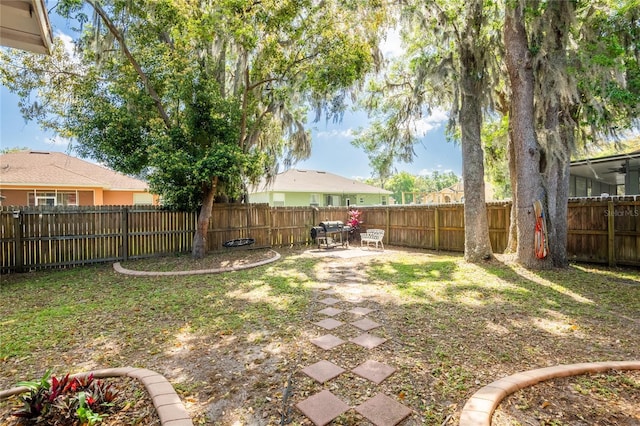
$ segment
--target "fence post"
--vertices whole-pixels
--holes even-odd
[[[391,223],[390,216],[390,208],[388,205],[386,208],[386,227],[385,234],[382,239],[386,238],[387,242],[390,246],[390,228],[391,230],[390,221]]]
[[[121,226],[122,250],[122,260],[127,262],[128,258],[128,226],[129,228],[128,213],[129,209],[125,206],[122,210]]]
[[[22,219],[22,212],[19,210],[14,210],[12,213],[14,219],[15,259],[15,268],[16,272],[23,272],[24,268],[23,247]]]
[[[614,245],[615,241],[615,216],[614,201],[608,201],[607,220],[608,218],[608,264],[612,267],[616,265],[615,253],[615,249]]]
[[[273,207],[268,205],[266,208],[267,208],[267,233],[268,243],[269,247],[273,247],[273,232],[272,225],[273,221],[272,219],[273,211]]]
[[[511,213],[512,205],[513,204],[509,203],[505,205],[506,214],[505,221],[505,231],[504,248],[502,251],[508,247],[509,243],[509,236],[511,224]]]
[[[439,222],[439,214],[438,209],[436,206],[434,209],[434,243],[435,247],[434,248],[435,250],[439,250],[440,241]]]
[[[311,226],[317,226],[317,221],[316,223],[317,218],[316,217],[316,212],[319,210],[315,207],[312,207],[312,222]]]

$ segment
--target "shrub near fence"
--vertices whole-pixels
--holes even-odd
[[[196,223],[196,213],[167,211],[157,207],[119,206],[85,207],[5,207],[0,208],[1,273],[65,267],[148,257],[164,254],[190,252]],[[570,259],[588,262],[640,266],[640,199],[632,197],[614,197],[605,199],[573,199],[569,201],[567,250]],[[207,241],[209,251],[222,250],[223,242],[238,238],[253,238],[256,242],[254,247],[283,247],[311,244],[309,229],[323,221],[348,221],[348,209],[344,207],[270,207],[265,204],[216,204],[213,210]],[[361,229],[385,229],[384,245],[463,252],[464,248],[464,210],[462,204],[356,207],[363,212]],[[506,248],[510,218],[510,203],[488,203],[488,220],[493,251],[502,252]]]

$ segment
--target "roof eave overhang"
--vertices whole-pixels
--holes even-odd
[[[570,165],[573,166],[585,165],[601,163],[608,162],[613,162],[623,160],[640,158],[640,152],[634,152],[636,153],[624,154],[620,154],[604,157],[588,159],[579,160],[571,162]]]
[[[44,188],[57,189],[61,188],[66,189],[96,189],[111,190],[111,187],[97,184],[69,184],[47,183],[35,182],[17,183],[3,182],[0,188],[6,189],[27,190],[33,189],[34,187],[39,188]]]
[[[319,190],[313,189],[305,190],[295,189],[297,190],[287,189],[276,189],[271,188],[267,189],[255,190],[249,193],[268,193],[275,192],[298,193],[312,193],[351,194],[374,195],[389,195],[394,193],[388,190],[372,191],[351,191],[332,189],[327,189]]]
[[[0,10],[2,17],[0,24],[0,44],[4,46],[41,54],[51,54],[53,42],[53,37],[50,23],[44,0],[19,0],[15,1],[4,1],[0,2]]]

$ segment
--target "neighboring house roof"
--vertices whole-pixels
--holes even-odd
[[[0,155],[0,184],[5,185],[46,186],[59,188],[63,187],[99,187],[110,190],[122,190],[143,191],[148,189],[147,183],[141,180],[130,177],[90,162],[86,161],[58,152],[19,151]]]
[[[464,193],[464,188],[463,183],[464,182],[460,181],[453,185],[440,189],[440,190],[428,193],[428,195],[437,194],[443,194],[448,193],[446,194],[455,193]]]
[[[624,184],[625,180],[625,175],[628,170],[636,170],[640,169],[640,150],[630,153],[613,155],[597,158],[579,160],[570,163],[570,174],[572,175],[595,179],[602,182],[612,185]]]
[[[44,0],[19,0],[17,1],[0,1],[0,45],[24,50],[36,53],[50,54],[53,38],[50,24]]]
[[[251,189],[249,193],[270,192],[301,192],[324,193],[374,194],[393,194],[390,191],[327,172],[321,171],[291,169],[277,175],[268,187],[264,179],[256,186]]]
[[[459,181],[446,189],[450,189],[453,192],[464,192],[464,185],[462,180]]]

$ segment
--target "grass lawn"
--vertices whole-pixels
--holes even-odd
[[[495,261],[482,265],[468,265],[457,255],[391,248],[380,255],[348,259],[309,256],[301,250],[284,250],[280,261],[258,268],[223,274],[170,277],[135,277],[116,274],[110,265],[3,276],[0,287],[0,389],[10,388],[19,381],[38,378],[50,367],[56,375],[109,367],[132,366],[148,368],[165,375],[178,391],[196,424],[309,424],[293,405],[326,388],[354,407],[381,391],[414,410],[406,424],[441,424],[447,419],[455,421],[467,398],[483,385],[516,372],[558,364],[640,358],[640,273],[636,270],[574,265],[564,270],[532,272]],[[326,307],[319,302],[328,283],[335,283],[336,298],[348,299],[356,288],[361,304],[375,310],[367,317],[383,325],[372,333],[390,340],[371,351],[349,344],[325,352],[309,343],[309,339],[327,333],[312,323],[326,318],[316,312]],[[370,358],[396,367],[396,372],[378,386],[348,372],[322,386],[299,371],[323,358],[350,370]],[[360,333],[354,326],[343,326],[329,332],[346,340]],[[334,424],[357,424],[361,418],[352,411],[338,418]],[[334,318],[347,323],[355,319],[345,312]],[[350,302],[342,301],[338,307],[349,310]]]

